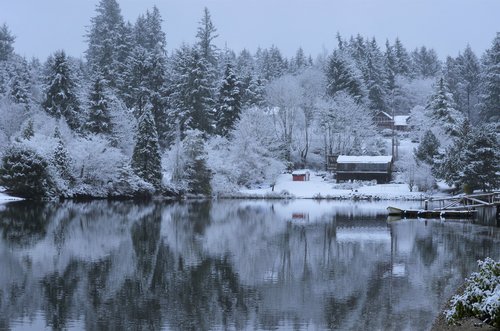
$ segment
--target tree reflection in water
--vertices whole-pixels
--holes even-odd
[[[92,330],[125,329],[151,330],[164,328],[177,330],[306,328],[321,329],[427,329],[442,304],[476,265],[475,260],[487,256],[500,258],[500,232],[498,228],[465,223],[405,221],[386,224],[384,213],[385,204],[351,203],[225,201],[168,204],[96,201],[89,203],[8,203],[0,211],[0,329],[22,324],[37,329],[47,327],[58,330],[70,327]]]

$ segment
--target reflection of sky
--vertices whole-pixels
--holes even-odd
[[[211,263],[227,257],[232,274],[236,275],[237,287],[254,293],[259,300],[245,303],[259,309],[247,315],[232,318],[245,320],[248,326],[284,328],[292,322],[315,329],[332,323],[340,329],[364,328],[369,318],[372,329],[426,329],[443,302],[475,267],[475,260],[487,255],[500,259],[500,232],[498,228],[487,228],[468,223],[405,221],[388,223],[378,214],[384,212],[388,202],[308,201],[227,201],[213,202],[210,207],[194,209],[192,204],[152,205],[141,206],[128,203],[115,203],[112,208],[102,203],[80,204],[66,204],[51,211],[45,236],[30,245],[19,247],[0,238],[0,292],[10,294],[15,286],[21,289],[16,298],[0,297],[0,317],[17,320],[17,327],[26,327],[28,323],[19,313],[26,312],[37,324],[45,303],[45,293],[38,280],[49,275],[67,273],[70,265],[77,265],[78,283],[69,318],[78,319],[73,325],[79,330],[82,314],[93,316],[98,313],[87,295],[90,273],[96,263],[108,260],[109,268],[98,277],[103,299],[116,300],[122,296],[126,284],[136,279],[143,289],[126,300],[142,301],[141,295],[154,298],[176,312],[161,310],[166,326],[171,326],[173,316],[192,316],[182,311],[183,307],[169,303],[172,298],[164,292],[154,292],[146,286],[153,279],[160,279],[171,292],[174,288],[182,294],[186,285],[196,289],[196,281],[209,281],[216,271]],[[210,282],[204,285],[201,295],[209,297],[214,315],[206,318],[217,326],[223,308],[218,306],[217,296],[229,289]],[[161,220],[160,239],[143,237],[141,233]],[[289,218],[298,213],[310,215],[307,222],[295,222]],[[124,318],[116,312],[105,311],[110,320]],[[206,271],[191,279],[191,270]],[[162,215],[160,220],[152,215]]]

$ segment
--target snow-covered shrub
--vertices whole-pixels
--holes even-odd
[[[495,261],[491,258],[487,258],[483,261],[478,261],[479,268],[479,272],[474,272],[466,281],[466,288],[462,294],[454,296],[451,300],[451,308],[444,312],[449,323],[453,323],[460,319],[465,317],[474,316],[487,321],[495,327],[500,327],[500,261]]]
[[[2,158],[2,165],[0,168],[0,182],[16,195],[21,197],[34,198],[49,196],[53,194],[53,183],[47,170],[48,164],[47,160],[38,154],[33,150],[21,144],[15,144],[6,150]]]

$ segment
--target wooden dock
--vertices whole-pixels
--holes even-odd
[[[387,207],[390,216],[399,216],[403,218],[444,218],[463,219],[474,218],[477,212],[477,208],[496,208],[496,218],[500,219],[500,191],[496,191],[494,192],[473,194],[469,195],[463,194],[449,197],[431,198],[424,201],[424,209],[418,210],[406,210],[393,207]]]

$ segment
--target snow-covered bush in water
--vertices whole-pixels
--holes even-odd
[[[487,321],[495,327],[500,327],[500,261],[495,261],[491,258],[487,258],[483,261],[478,261],[479,271],[473,273],[470,277],[466,279],[466,287],[463,293],[455,296],[451,300],[451,308],[444,312],[449,323],[453,323],[460,319],[465,317],[474,316]]]
[[[39,198],[53,195],[53,183],[47,170],[48,162],[44,158],[31,149],[21,144],[14,144],[6,150],[2,158],[2,164],[0,168],[0,183],[6,187],[14,194],[21,197],[32,198]]]

